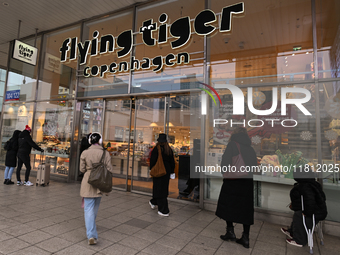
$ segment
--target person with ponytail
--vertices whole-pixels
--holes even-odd
[[[111,157],[108,151],[104,151],[102,144],[102,137],[100,133],[93,133],[89,135],[88,141],[91,146],[87,149],[83,151],[80,157],[80,170],[84,175],[81,184],[80,195],[83,199],[84,203],[84,217],[85,221],[86,233],[89,245],[97,244],[98,236],[95,222],[97,215],[101,199],[103,193],[98,189],[94,187],[90,184],[88,182],[91,171],[93,168],[92,164],[100,162],[104,152],[105,155],[103,160],[106,168],[109,172],[113,173],[111,162]]]

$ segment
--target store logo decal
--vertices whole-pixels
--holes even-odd
[[[247,91],[247,102],[248,110],[253,114],[259,116],[267,116],[273,114],[277,109],[281,109],[279,111],[281,116],[287,116],[287,105],[293,105],[301,111],[304,115],[308,116],[312,115],[306,108],[303,104],[308,102],[311,98],[311,92],[305,88],[287,87],[281,87],[281,98],[280,100],[281,104],[278,108],[278,88],[273,86],[272,91],[272,106],[268,109],[255,109],[253,102],[253,88],[248,86]],[[228,89],[231,93],[233,98],[232,115],[245,115],[245,101],[243,91],[238,87],[234,85],[222,84],[218,84],[214,86],[217,89]],[[268,119],[252,119],[248,121],[248,126],[253,127],[261,127],[267,122],[271,123],[271,125],[273,128],[276,122],[280,121],[283,127],[294,127],[299,123],[294,119],[288,119],[272,118],[268,117]],[[207,115],[207,99],[206,94],[201,94],[201,115]],[[230,121],[226,119],[213,119],[213,126],[222,125],[226,124]],[[294,98],[287,98],[287,94],[291,93],[304,94],[304,97]],[[220,98],[215,89],[205,83],[204,85],[213,90],[218,97],[222,106]],[[246,124],[244,119],[243,122],[238,122],[234,124],[243,124],[244,128]],[[212,98],[217,106],[216,102],[212,96],[210,92],[208,93]],[[287,122],[294,123],[293,125],[286,125]],[[254,122],[260,123],[260,125],[253,125]],[[203,89],[202,90],[206,92],[208,91]]]
[[[199,83],[205,86],[215,93],[217,97],[219,100],[221,106],[222,106],[222,102],[220,97],[216,90],[212,87],[209,85],[201,82]],[[216,101],[212,94],[207,90],[203,88],[200,88],[201,90],[206,92],[212,99],[214,101],[215,105],[217,105]]]

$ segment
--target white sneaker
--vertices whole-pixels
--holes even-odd
[[[93,245],[97,244],[97,240],[94,238],[90,238],[89,240],[88,238],[88,243],[89,245]]]
[[[149,204],[152,210],[154,210],[156,206],[151,203],[151,201],[149,201]]]
[[[34,184],[29,181],[25,182],[24,181],[24,186],[33,186]]]
[[[17,185],[19,186],[23,185],[23,182],[21,181],[17,181]]]
[[[159,211],[158,210],[158,214],[164,217],[168,217],[169,216],[169,212],[168,214],[164,214]]]

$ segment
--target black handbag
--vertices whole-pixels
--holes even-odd
[[[101,158],[100,162],[91,164],[93,168],[91,171],[88,181],[89,184],[103,192],[108,193],[112,191],[112,174],[106,168],[104,163],[104,159],[106,151],[104,150],[103,149],[103,154]]]

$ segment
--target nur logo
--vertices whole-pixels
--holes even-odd
[[[214,88],[207,84],[201,82],[199,83],[205,86],[215,93],[215,94],[219,100],[221,106],[222,106],[222,102],[220,97],[216,90]],[[216,101],[215,99],[211,92],[204,88],[198,88],[201,89],[203,91],[204,91],[211,97],[215,104],[216,107],[217,105]]]

